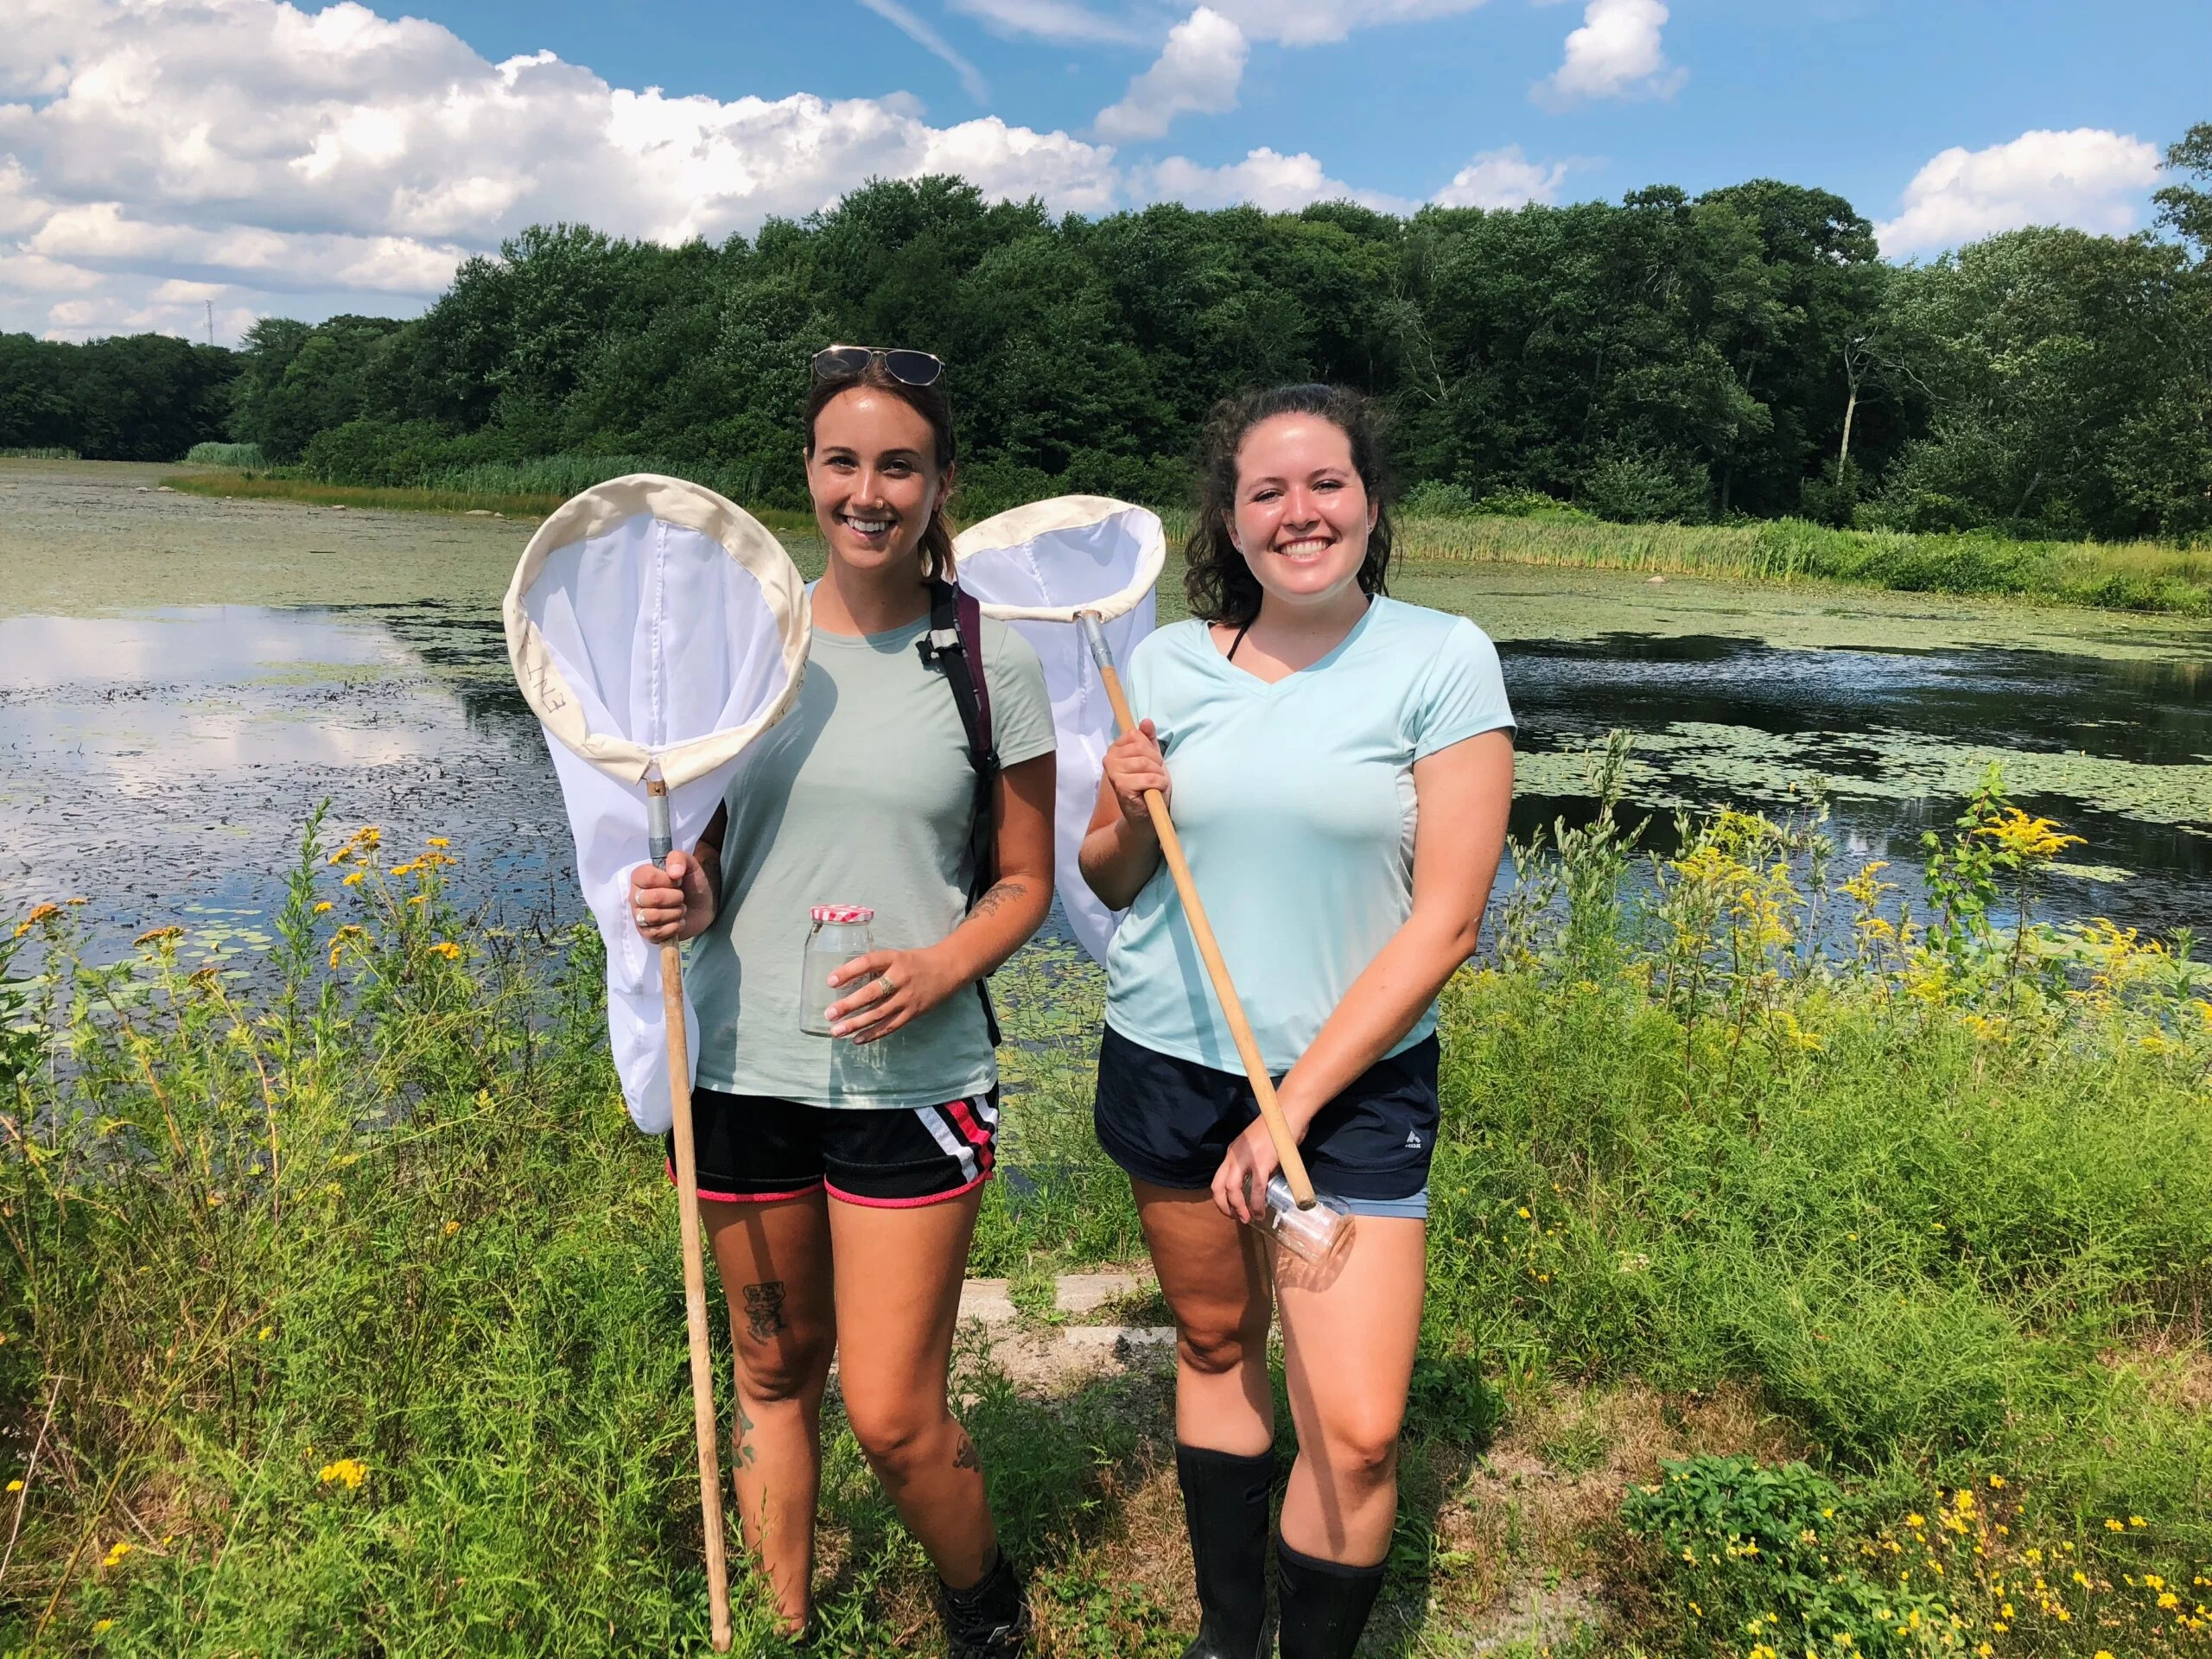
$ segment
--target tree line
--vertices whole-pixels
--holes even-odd
[[[967,512],[1065,490],[1179,501],[1200,423],[1215,398],[1252,382],[1323,378],[1361,386],[1389,405],[1401,471],[1430,512],[1559,499],[1613,518],[1698,520],[1744,515],[2057,536],[2198,537],[2212,525],[2212,122],[2171,147],[2157,232],[2116,238],[2050,227],[1998,234],[1924,264],[1885,264],[1869,222],[1834,194],[1765,180],[1692,195],[1662,186],[1610,202],[1491,211],[1430,207],[1402,219],[1338,201],[1287,214],[1162,206],[1091,219],[985,198],[956,177],[874,182],[804,221],[771,219],[754,238],[667,247],[565,225],[534,228],[461,268],[451,287],[418,319],[262,320],[234,353],[149,335],[78,346],[0,337],[0,447],[67,446],[88,455],[172,459],[200,438],[253,442],[269,460],[334,482],[412,484],[552,456],[651,458],[761,505],[804,503],[797,423],[811,351],[831,340],[916,346],[942,355],[961,423]]]

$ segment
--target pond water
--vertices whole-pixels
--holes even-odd
[[[452,839],[461,893],[514,919],[576,916],[566,822],[540,733],[509,681],[495,605],[530,526],[479,519],[201,499],[159,490],[167,469],[0,462],[0,916],[75,894],[104,944],[176,921],[249,961],[264,943],[298,823],[326,797],[338,833],[374,822],[403,855],[432,835]],[[1919,830],[1948,823],[1991,758],[2002,760],[2018,798],[2088,837],[2050,896],[2058,915],[2101,914],[2158,931],[2212,921],[2212,633],[2200,626],[1827,588],[1779,588],[1515,567],[1415,565],[1395,586],[1403,597],[1471,613],[1498,639],[1524,733],[1517,829],[1590,811],[1585,750],[1616,725],[1638,733],[1632,799],[1661,812],[1649,844],[1667,845],[1673,807],[1725,802],[1800,811],[1817,787],[1847,854],[1916,864]]]

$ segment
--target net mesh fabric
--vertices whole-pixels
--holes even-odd
[[[804,587],[778,541],[740,508],[702,487],[647,474],[598,485],[567,503],[541,526],[524,554],[504,607],[508,644],[518,684],[544,727],[575,838],[580,884],[607,946],[609,1038],[632,1119],[649,1134],[667,1129],[671,1113],[658,950],[638,933],[628,898],[631,872],[647,857],[647,779],[666,783],[675,844],[692,847],[715,813],[748,744],[790,708],[804,673],[808,625]],[[697,1023],[687,994],[684,1010],[696,1061]]]
[[[1071,931],[1088,953],[1101,962],[1122,914],[1098,902],[1078,872],[1077,855],[1103,776],[1103,756],[1116,734],[1112,708],[1074,618],[1084,610],[1098,612],[1115,658],[1119,663],[1154,626],[1154,588],[1165,557],[1164,532],[1156,514],[1105,497],[1064,497],[1019,508],[973,526],[955,540],[958,583],[978,600],[982,613],[1009,622],[1035,650],[1044,668],[1058,739],[1055,878],[1058,895]]]

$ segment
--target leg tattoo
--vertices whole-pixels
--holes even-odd
[[[953,1460],[954,1468],[963,1470],[975,1470],[980,1467],[979,1458],[969,1436],[963,1430],[960,1433]]]
[[[765,1341],[789,1328],[784,1313],[785,1287],[783,1281],[747,1284],[742,1287],[750,1335],[756,1341]]]

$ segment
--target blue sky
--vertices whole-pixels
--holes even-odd
[[[1839,191],[1877,223],[1891,257],[1925,257],[1990,230],[2048,221],[2120,232],[2145,226],[2161,149],[2212,110],[2212,3],[2197,0],[811,0],[803,5],[683,0],[16,0],[27,13],[0,36],[0,326],[73,338],[148,327],[235,339],[257,315],[419,311],[460,263],[531,222],[566,218],[663,240],[752,232],[767,214],[813,212],[868,176],[957,169],[995,195],[1040,194],[1058,210],[1097,213],[1161,199],[1288,208],[1343,194],[1408,212],[1426,200],[1491,207],[1610,197],[1650,182],[1700,190],[1763,175]]]
[[[1181,118],[1162,142],[1122,147],[1222,165],[1259,146],[1317,155],[1332,175],[1360,188],[1419,200],[1439,189],[1470,155],[1517,144],[1533,158],[1580,160],[1564,198],[1614,197],[1647,182],[1678,183],[1692,192],[1758,175],[1836,189],[1873,219],[1889,216],[1915,172],[1941,149],[1996,146],[2033,129],[2099,128],[2136,136],[2164,148],[2195,122],[2212,119],[2212,3],[2192,0],[1678,0],[1664,29],[1665,54],[1689,75],[1675,96],[1586,99],[1561,111],[1537,107],[1529,89],[1556,68],[1580,6],[1494,0],[1461,15],[1358,29],[1341,41],[1310,47],[1255,43],[1235,111]],[[1012,38],[935,0],[910,0],[909,8],[982,73],[990,97],[978,103],[956,72],[855,0],[792,5],[686,0],[419,0],[406,10],[445,23],[492,59],[547,48],[620,84],[712,95],[918,96],[940,124],[992,112],[1022,126],[1082,131],[1152,60],[1173,13],[1096,8],[1097,16],[1150,25],[1130,44]]]

